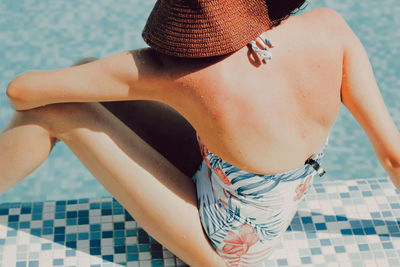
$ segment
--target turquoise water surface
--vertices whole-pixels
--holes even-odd
[[[57,1],[43,0],[22,1],[2,0],[0,4],[0,89],[0,128],[4,127],[14,111],[8,106],[5,89],[9,81],[18,74],[30,69],[39,69],[43,70],[67,67],[79,58],[91,56],[102,57],[115,53],[145,46],[140,34],[145,21],[155,1],[122,0],[115,2],[105,1],[61,0]],[[338,1],[320,0],[310,2],[305,11],[321,7],[330,7],[341,13],[365,46],[373,66],[382,94],[396,125],[400,125],[400,0],[362,1]],[[60,143],[55,148],[46,162],[36,171],[16,186],[0,196],[0,202],[11,201],[28,201],[66,199],[86,197],[111,196],[82,165],[64,144]],[[331,134],[330,143],[323,164],[328,173],[323,179],[348,179],[386,176],[385,172],[379,165],[366,136],[348,111],[343,107]]]

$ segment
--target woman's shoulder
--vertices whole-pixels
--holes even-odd
[[[342,17],[336,10],[329,8],[318,8],[309,11],[297,17],[300,17],[308,19],[319,19],[323,21],[334,20],[342,19]]]
[[[347,30],[348,26],[346,22],[339,12],[333,9],[327,8],[318,8],[307,12],[299,16],[296,16],[296,18],[308,24],[307,26],[315,28],[316,27],[321,28],[327,31],[342,31]]]
[[[292,16],[282,25],[281,30],[279,25],[276,30],[286,34],[294,36],[303,40],[307,43],[313,42],[314,44],[318,44],[336,49],[342,48],[346,42],[346,38],[351,30],[341,15],[335,10],[327,8],[319,8],[304,13],[300,15]]]

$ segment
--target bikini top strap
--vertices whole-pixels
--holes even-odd
[[[265,64],[270,61],[272,60],[272,54],[270,50],[273,46],[271,42],[265,37],[262,35],[259,36],[259,37],[263,42],[259,44],[265,48],[261,49],[257,44],[256,40],[253,40],[249,43],[253,51],[257,53],[260,57],[262,59],[262,63]]]

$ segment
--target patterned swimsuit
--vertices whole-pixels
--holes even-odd
[[[320,160],[324,154],[325,145],[321,152],[312,156],[302,167],[285,172],[271,175],[262,175],[246,172],[230,164],[211,152],[203,144],[198,136],[200,148],[204,159],[199,169],[193,177],[196,184],[200,218],[204,230],[216,251],[222,256],[229,266],[253,266],[267,258],[283,232],[287,229],[296,211],[298,203],[302,200],[304,194],[312,182],[313,177],[317,174],[321,176],[325,173],[319,165]],[[272,47],[269,41],[265,40],[269,45],[263,50],[259,49],[253,40],[250,44],[254,51],[259,54],[264,64],[272,58],[268,48]]]
[[[230,266],[253,266],[269,256],[273,247],[279,240],[280,235],[287,229],[296,211],[298,203],[302,200],[304,194],[312,182],[313,177],[317,174],[322,175],[321,169],[316,168],[324,154],[325,145],[321,152],[313,156],[311,162],[305,164],[299,168],[285,172],[271,175],[263,175],[246,172],[230,164],[208,150],[201,142],[200,138],[198,138],[203,160],[199,169],[193,177],[196,184],[200,217],[203,228],[214,247]]]

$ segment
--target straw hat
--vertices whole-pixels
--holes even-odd
[[[268,16],[268,9],[265,0],[158,0],[155,5],[148,19],[142,34],[145,41],[149,46],[158,51],[165,54],[181,57],[207,57],[221,55],[236,51],[243,47],[262,33],[271,28],[273,23]]]

